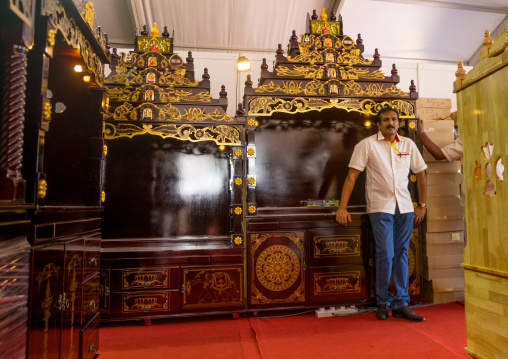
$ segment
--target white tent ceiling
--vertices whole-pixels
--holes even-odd
[[[365,57],[371,57],[377,47],[382,59],[391,59],[446,62],[455,62],[459,60],[472,65],[477,61],[485,29],[490,31],[493,39],[508,26],[508,0],[286,0],[97,0],[94,5],[97,20],[104,32],[108,33],[111,46],[122,48],[132,48],[135,36],[145,24],[151,29],[155,21],[160,31],[166,26],[171,34],[174,30],[174,50],[234,52],[274,52],[280,42],[284,50],[294,29],[298,36],[306,31],[306,16],[315,9],[319,15],[323,7],[329,16],[332,10],[342,15],[345,33],[355,39],[360,32],[365,48]]]

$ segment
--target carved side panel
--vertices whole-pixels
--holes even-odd
[[[63,295],[63,270],[64,264],[63,262],[64,244],[40,248],[32,251],[32,268],[30,300],[30,325],[28,339],[28,358],[38,358],[43,359],[58,358],[60,350],[60,331],[62,312],[67,303],[67,297]]]
[[[0,201],[24,201],[25,195],[25,182],[21,177],[21,169],[23,157],[24,117],[25,98],[26,70],[26,49],[24,46],[12,45],[2,61],[6,64],[1,69],[3,72],[2,77],[4,86],[2,92],[1,106],[2,110],[0,121],[1,130],[0,133]]]
[[[304,269],[305,248],[304,244],[305,232],[286,232],[282,233],[253,233],[249,235],[249,304],[253,306],[272,306],[298,304],[303,304],[306,300],[306,287]]]

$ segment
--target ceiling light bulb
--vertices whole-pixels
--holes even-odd
[[[91,78],[89,75],[85,75],[84,77],[83,75],[83,81],[86,82],[90,82]]]
[[[84,71],[83,70],[81,65],[77,65],[74,67],[74,71],[79,73],[80,72]]]

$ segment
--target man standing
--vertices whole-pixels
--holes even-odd
[[[381,320],[388,319],[388,307],[392,307],[392,316],[412,321],[423,321],[425,318],[413,312],[408,306],[410,300],[408,292],[409,281],[408,264],[408,248],[414,224],[418,225],[424,218],[426,211],[426,165],[414,142],[409,139],[398,135],[399,119],[397,110],[386,107],[378,111],[377,118],[378,133],[361,141],[356,145],[349,164],[349,172],[343,187],[339,207],[336,213],[336,221],[346,227],[351,218],[347,205],[359,173],[366,168],[366,193],[367,209],[373,230],[376,244],[376,292],[377,308],[376,317]],[[408,187],[408,177],[410,169],[416,174],[420,204],[414,209]],[[390,292],[390,279],[393,275],[395,295]]]

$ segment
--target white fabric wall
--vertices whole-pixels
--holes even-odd
[[[228,94],[228,108],[227,113],[231,116],[235,116],[238,103],[242,102],[244,84],[249,73],[256,88],[260,74],[262,59],[266,57],[269,71],[273,71],[273,61],[276,53],[262,53],[256,52],[248,53],[202,52],[193,51],[195,75],[196,80],[200,81],[205,67],[209,70],[211,88],[211,94],[213,98],[219,98],[219,93],[223,84]],[[395,62],[400,78],[398,88],[408,92],[411,80],[414,80],[420,98],[450,98],[452,102],[451,112],[456,111],[456,97],[453,91],[453,82],[455,78],[456,64],[448,64],[424,62],[415,62],[399,60],[393,61],[382,59],[383,65],[381,69],[387,76],[391,75],[392,66]],[[236,69],[236,61],[242,54],[251,60],[251,70],[239,74]],[[185,61],[188,51],[176,51]],[[127,49],[118,49],[118,53],[130,51]],[[106,65],[106,75],[110,73]],[[467,72],[473,67],[465,67]]]

